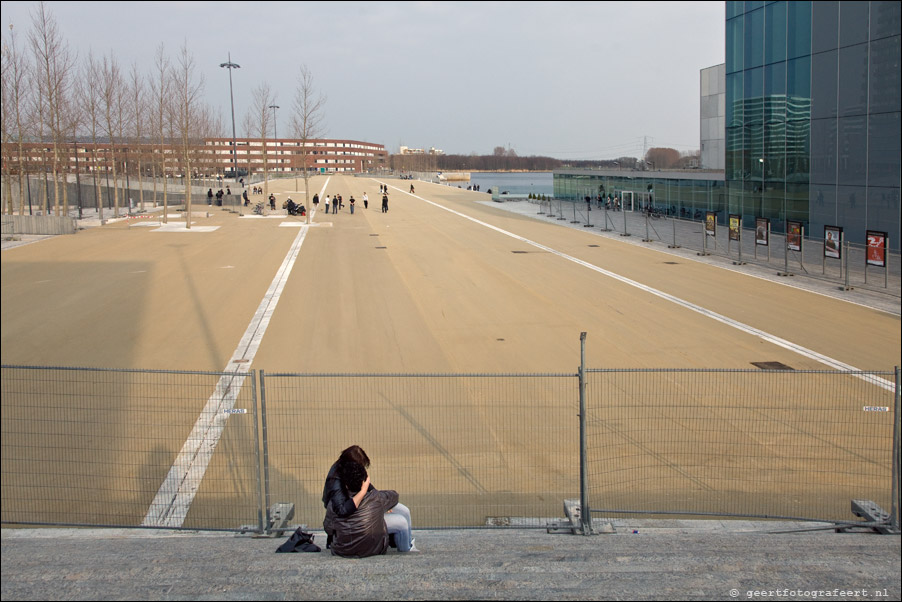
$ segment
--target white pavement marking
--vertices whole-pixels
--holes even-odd
[[[302,227],[283,261],[232,357],[224,370],[225,374],[221,377],[152,503],[141,526],[177,528],[182,526],[230,415],[227,411],[232,409],[264,335],[309,229]]]
[[[169,222],[151,231],[155,232],[169,232],[192,233],[198,233],[211,232],[219,229],[219,226],[193,226],[190,228],[186,227],[186,222]]]
[[[654,288],[640,283],[549,247],[500,228],[396,187],[392,186],[398,191],[497,232],[550,253],[658,297],[754,336],[819,362],[835,370],[852,371],[861,371],[859,369],[782,338],[771,334]],[[858,376],[869,383],[891,391],[895,391],[895,384],[882,378],[865,374]]]

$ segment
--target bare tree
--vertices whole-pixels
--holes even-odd
[[[253,136],[252,132],[254,131],[254,121],[253,116],[249,110],[245,115],[242,124],[245,139],[251,139]],[[251,160],[251,155],[248,141],[248,143],[245,143],[245,151],[242,151],[246,154],[247,176],[249,181],[253,174]],[[237,158],[239,153],[237,147],[232,150],[235,154],[235,164],[237,164]]]
[[[178,64],[174,70],[173,89],[174,96],[177,100],[174,107],[174,114],[181,146],[182,166],[184,176],[186,209],[186,228],[191,229],[191,201],[192,157],[196,141],[199,110],[199,99],[203,89],[203,78],[195,75],[195,65],[193,57],[188,50],[186,40],[179,54]]]
[[[146,90],[143,77],[138,70],[138,66],[133,64],[130,76],[129,94],[130,98],[130,111],[132,118],[133,143],[135,147],[135,159],[138,165],[136,170],[140,209],[143,213],[145,206],[143,184],[143,166],[144,160],[143,153],[147,103],[146,98]]]
[[[199,107],[197,123],[197,138],[204,139],[223,136],[223,130],[221,115],[215,112],[208,104],[204,104]],[[217,169],[214,149],[205,145],[199,145],[195,171],[196,176],[200,178],[205,178],[210,174],[214,173]]]
[[[81,73],[76,86],[76,95],[85,115],[85,124],[91,137],[92,147],[92,169],[98,218],[103,222],[103,209],[101,188],[97,173],[100,162],[98,150],[99,146],[99,134],[103,116],[101,104],[97,93],[101,88],[103,79],[102,68],[92,53],[89,52],[86,63],[82,65]]]
[[[75,60],[64,41],[54,18],[47,10],[45,5],[42,1],[32,16],[33,26],[30,37],[31,44],[35,59],[35,70],[38,84],[43,94],[44,114],[52,139],[52,166],[54,186],[54,201],[57,215],[61,213],[59,181],[61,164],[61,147],[65,141],[66,128],[64,112],[66,105],[66,97],[69,92]],[[63,195],[66,213],[68,211],[68,202],[64,187]]]
[[[299,72],[291,122],[295,137],[301,142],[301,167],[305,185],[305,207],[310,208],[309,180],[310,170],[307,164],[309,143],[323,135],[323,126],[325,98],[315,90],[312,74],[306,66],[302,65]],[[311,212],[307,210],[306,223],[310,223]]]
[[[119,217],[119,195],[116,145],[117,133],[121,132],[121,114],[119,110],[120,98],[123,94],[123,84],[118,64],[112,55],[104,58],[101,67],[101,87],[99,91],[101,98],[104,118],[102,123],[109,146],[108,152],[107,185],[109,190],[109,180],[112,176],[113,184],[113,195],[114,217]]]
[[[9,215],[14,213],[12,194],[12,164],[17,166],[19,194],[19,214],[24,215],[27,169],[24,150],[24,141],[26,134],[26,128],[29,74],[28,64],[23,55],[19,53],[11,24],[9,43],[4,42],[2,52],[2,134],[6,168],[7,208]]]
[[[253,98],[248,120],[251,125],[254,137],[261,139],[264,182],[264,195],[268,195],[268,167],[267,134],[273,123],[270,106],[275,103],[275,97],[268,83],[263,83],[253,90]]]
[[[680,152],[672,148],[658,147],[648,149],[644,158],[645,162],[649,164],[655,169],[669,169],[677,166],[680,159]]]
[[[116,95],[116,103],[115,108],[118,127],[118,139],[122,147],[120,155],[122,177],[116,182],[122,191],[122,198],[123,204],[127,204],[127,214],[133,210],[131,201],[129,171],[131,167],[130,162],[130,151],[127,133],[131,130],[131,126],[134,115],[131,110],[130,93],[129,84],[123,76],[120,81],[121,88]]]
[[[43,215],[49,215],[50,204],[49,191],[49,184],[47,178],[47,147],[45,139],[45,131],[47,120],[47,110],[45,100],[45,94],[43,88],[38,84],[36,76],[33,76],[31,83],[33,88],[34,93],[31,99],[32,103],[30,110],[32,114],[33,126],[33,133],[40,144],[41,164],[40,171],[43,175],[43,183],[41,191],[41,198],[40,205]]]
[[[168,223],[168,187],[166,175],[166,137],[167,121],[170,114],[168,107],[171,83],[170,63],[165,54],[164,47],[161,43],[156,52],[154,71],[151,81],[151,88],[154,105],[152,116],[154,124],[154,131],[159,141],[159,149],[153,154],[159,156],[159,173],[163,180],[163,212],[162,223]],[[154,178],[154,203],[156,204],[157,197],[156,178]],[[152,161],[155,176],[157,162]]]

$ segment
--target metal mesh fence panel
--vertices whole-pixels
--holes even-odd
[[[253,375],[188,372],[46,368],[2,366],[2,521],[7,523],[231,529],[260,522],[260,496]]]
[[[536,518],[562,516],[562,499],[578,495],[578,380],[572,375],[302,375],[261,373],[261,395],[265,410],[269,505],[273,502],[295,502],[297,521],[319,526],[325,513],[321,499],[325,477],[342,450],[355,443],[365,449],[372,461],[370,476],[376,488],[398,490],[402,502],[412,510],[414,527],[521,526],[545,526]]]
[[[593,511],[624,511],[849,520],[851,499],[870,499],[888,510],[892,503],[894,388],[893,373],[800,372],[788,371],[639,371],[593,370],[588,372],[588,405],[590,505]]]

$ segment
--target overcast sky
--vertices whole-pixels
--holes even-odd
[[[326,137],[381,143],[394,152],[401,145],[464,154],[490,154],[496,146],[509,146],[520,155],[546,155],[564,159],[600,159],[642,155],[644,145],[690,150],[699,148],[699,70],[724,62],[724,2],[129,2],[46,2],[70,48],[83,58],[90,49],[97,55],[113,53],[126,71],[134,64],[148,75],[160,43],[173,59],[186,42],[203,78],[206,99],[230,129],[228,70],[218,66],[230,58],[242,68],[233,70],[238,136],[255,87],[266,82],[277,92],[279,136],[286,136],[299,65],[307,65],[316,87],[327,99],[324,113]],[[37,2],[2,1],[3,41],[8,41],[12,23],[20,49],[24,46]]]

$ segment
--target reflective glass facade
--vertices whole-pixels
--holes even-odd
[[[595,198],[599,195],[622,200],[625,210],[639,210],[649,205],[668,214],[690,219],[703,219],[706,211],[717,211],[719,221],[726,224],[726,190],[722,175],[713,173],[653,172],[606,170],[591,171],[576,170],[572,171],[554,171],[554,198],[568,200],[581,200],[588,196]]]
[[[899,2],[755,2],[729,1],[726,12],[726,79],[727,96],[725,173],[728,213],[741,213],[749,225],[756,216],[769,217],[777,230],[786,219],[802,221],[812,236],[821,236],[825,225],[841,225],[850,241],[863,243],[867,228],[889,232],[891,248],[900,249],[900,127],[900,27],[902,7]]]

